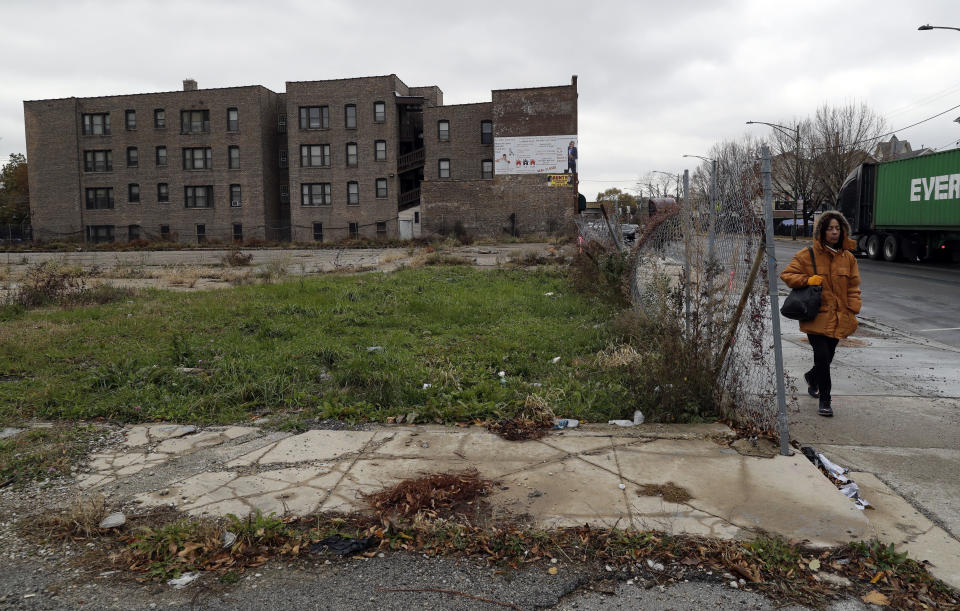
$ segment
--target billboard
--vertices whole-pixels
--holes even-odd
[[[547,186],[554,187],[568,187],[572,186],[571,181],[571,174],[550,174],[547,178]]]
[[[527,136],[494,138],[495,173],[500,175],[511,174],[540,174],[576,173],[578,155],[576,135],[555,135],[551,136]]]

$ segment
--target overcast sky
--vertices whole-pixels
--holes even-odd
[[[489,101],[491,89],[569,84],[572,73],[579,75],[579,139],[581,190],[590,200],[608,186],[631,188],[649,170],[676,172],[696,166],[683,153],[706,155],[713,143],[745,134],[766,137],[770,128],[744,125],[747,120],[784,123],[811,115],[819,105],[862,101],[884,116],[893,130],[960,105],[960,30],[917,31],[919,24],[960,27],[960,4],[955,0],[802,0],[796,3],[753,0],[681,0],[497,2],[325,0],[211,1],[0,0],[0,159],[25,150],[22,100],[180,90],[183,78],[195,78],[201,88],[259,84],[282,93],[286,81],[315,80],[396,73],[409,86],[438,85],[447,104]],[[917,127],[896,132],[914,146],[952,148],[960,138],[960,108]]]

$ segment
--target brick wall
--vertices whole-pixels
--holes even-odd
[[[24,108],[31,220],[34,239],[40,241],[81,240],[83,235],[83,212],[78,180],[82,166],[78,166],[77,147],[79,128],[75,121],[77,98],[24,102]]]
[[[349,237],[349,222],[358,223],[360,237],[376,237],[377,222],[386,222],[387,236],[396,236],[399,180],[397,176],[398,135],[399,131],[395,92],[407,96],[408,88],[394,75],[326,81],[288,82],[286,88],[289,150],[292,239],[296,241],[313,241],[313,223],[322,223],[324,241],[336,241]],[[300,186],[305,183],[327,183],[331,184],[332,202],[330,206],[303,206]],[[329,167],[301,167],[300,147],[309,144],[330,144],[331,162]],[[327,106],[329,110],[329,129],[299,129],[299,107]],[[346,143],[357,143],[358,161],[356,167],[346,167]],[[356,128],[345,128],[345,107],[348,103],[356,106],[357,119]],[[350,180],[358,183],[359,205],[347,205],[347,184]],[[387,154],[385,161],[375,161],[374,150],[376,140],[386,140]],[[374,104],[377,100],[385,102],[386,120],[382,123],[374,122]],[[376,182],[378,178],[387,179],[387,198],[376,198]]]
[[[276,150],[276,93],[258,86],[75,99],[69,103],[72,107],[68,113],[62,101],[25,102],[25,114],[36,116],[27,122],[28,141],[57,142],[37,153],[70,159],[74,166],[69,177],[64,170],[51,179],[47,176],[49,163],[30,163],[31,188],[36,181],[36,191],[31,190],[31,205],[38,217],[38,238],[44,241],[49,225],[43,220],[52,209],[78,226],[114,225],[115,240],[126,241],[129,225],[139,225],[142,238],[159,238],[161,225],[169,226],[171,238],[186,242],[197,241],[197,225],[204,225],[206,240],[231,241],[234,224],[241,224],[243,237],[265,239],[268,219],[279,214],[279,187],[266,188],[273,165],[266,152]],[[181,134],[181,110],[209,110],[209,133]],[[182,161],[182,148],[211,148],[212,168],[185,171]],[[110,135],[82,135],[82,115],[86,113],[110,113]],[[213,206],[201,209],[185,207],[185,186],[213,186]],[[86,188],[113,188],[114,209],[87,210],[85,206]],[[109,149],[112,153],[112,171],[84,172],[84,152]],[[228,147],[239,146],[240,169],[228,169]],[[238,130],[227,131],[227,108],[238,108]],[[241,185],[241,206],[231,207],[230,184]],[[137,167],[128,167],[126,151],[134,146],[139,154]],[[169,203],[158,201],[158,183],[168,184]],[[129,201],[129,184],[140,185],[140,203]],[[156,148],[166,146],[167,166],[157,166]],[[161,108],[165,114],[165,128],[155,128],[154,111]],[[135,111],[136,127],[128,130],[125,119],[127,110]],[[59,199],[68,192],[76,203],[71,209]],[[79,134],[71,139],[62,138],[64,132]]]
[[[474,180],[481,179],[481,162],[485,159],[493,161],[493,144],[481,144],[481,121],[492,120],[491,103],[478,103],[424,108],[423,117],[424,142],[426,150],[424,173],[425,180],[444,180],[439,177],[439,159],[447,159],[450,163],[450,180]],[[445,141],[439,139],[438,126],[439,121],[449,121],[449,139]]]

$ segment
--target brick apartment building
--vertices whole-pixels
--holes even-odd
[[[577,126],[576,76],[568,86],[492,91],[492,102],[445,106],[439,87],[408,87],[395,75],[336,80],[287,82],[285,94],[257,86],[199,89],[195,81],[185,79],[183,91],[24,102],[33,232],[36,241],[125,241],[137,238],[186,242],[263,240],[336,241],[353,237],[405,237],[450,231],[459,225],[472,234],[555,232],[576,213],[575,168],[567,169],[569,180],[548,180],[543,161],[533,174],[534,156],[562,157],[558,137],[575,139]],[[496,140],[534,148],[527,159],[495,169],[494,154]]]

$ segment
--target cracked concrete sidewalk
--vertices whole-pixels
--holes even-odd
[[[482,429],[397,425],[359,431],[314,429],[300,434],[269,432],[252,426],[209,427],[201,430],[191,426],[157,424],[126,426],[124,445],[113,451],[92,455],[88,472],[79,475],[78,484],[84,490],[101,492],[113,501],[172,507],[194,515],[245,515],[257,509],[266,513],[305,515],[317,512],[365,511],[363,495],[422,474],[477,469],[482,476],[499,482],[488,499],[494,516],[522,518],[542,527],[584,525],[657,530],[725,538],[746,537],[765,532],[825,547],[878,536],[885,540],[924,539],[924,547],[911,550],[915,558],[931,560],[936,575],[955,586],[960,585],[959,550],[950,537],[938,537],[935,526],[875,477],[865,473],[852,475],[877,510],[861,512],[800,453],[792,456],[745,456],[729,445],[734,433],[724,425],[644,425],[623,429],[599,424],[553,432],[538,440],[511,443]],[[684,488],[693,498],[681,504],[638,494],[640,485],[670,483]]]

